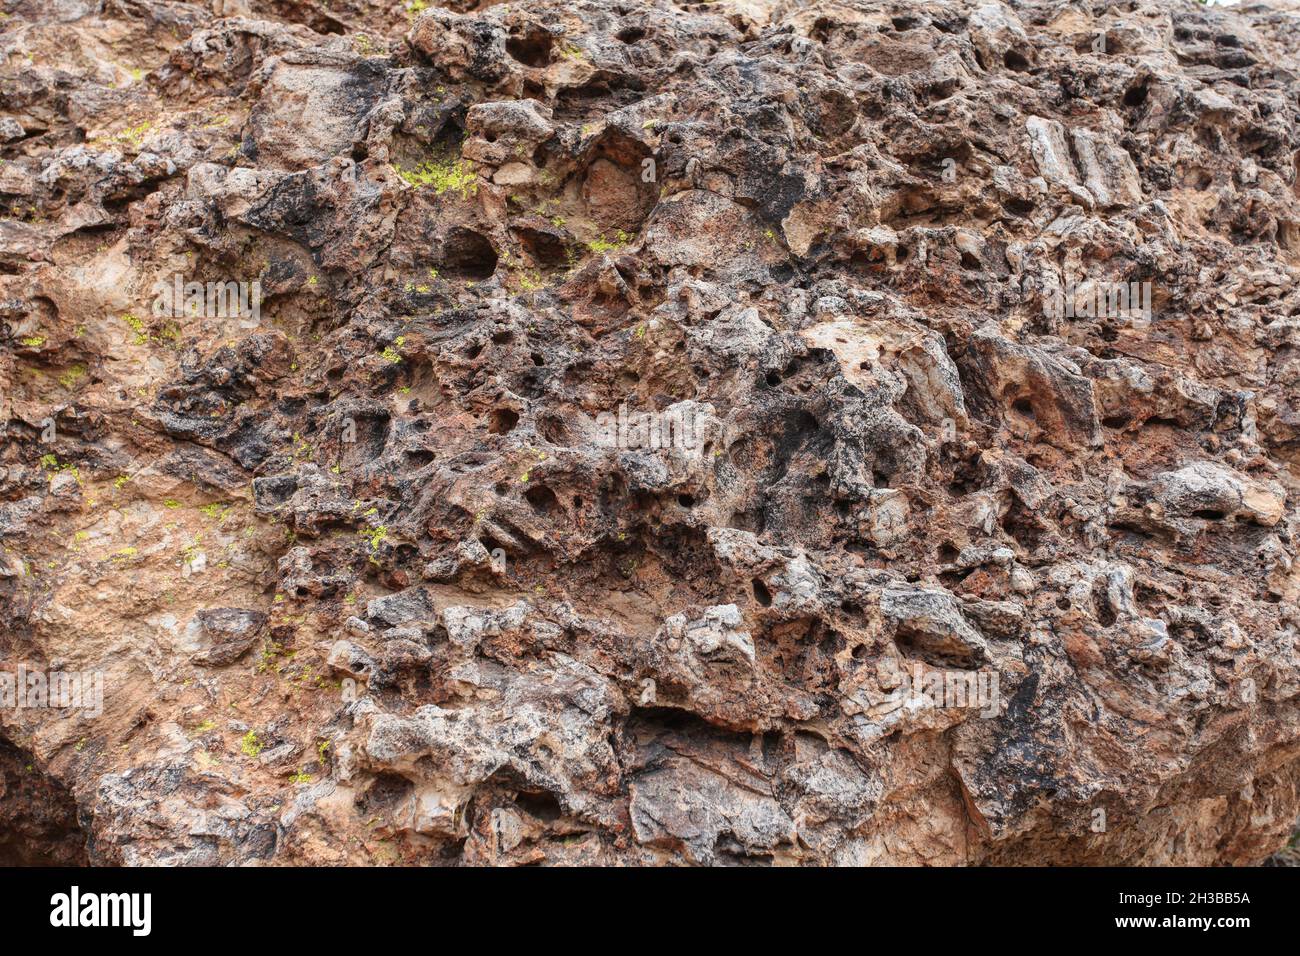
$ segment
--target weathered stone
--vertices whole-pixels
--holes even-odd
[[[1300,562],[1300,192],[1300,31],[1286,6],[1134,2],[1121,11],[1055,0],[606,2],[414,3],[216,0],[212,3],[8,3],[0,99],[0,673],[24,663],[104,676],[103,710],[0,708],[0,861],[147,865],[1250,864],[1282,847],[1300,811]]]
[[[267,620],[267,614],[256,610],[233,608],[218,608],[199,611],[194,620],[199,633],[199,638],[208,646],[191,658],[195,663],[214,667],[227,665],[237,660],[255,644]]]

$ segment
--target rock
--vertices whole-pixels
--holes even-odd
[[[1140,203],[1143,199],[1138,172],[1129,153],[1087,129],[1075,129],[1072,134],[1076,154],[1079,158],[1079,168],[1084,184],[1100,208],[1132,207]]]
[[[1101,426],[1096,409],[1093,385],[1072,362],[1039,349],[1010,341],[986,326],[977,331],[971,343],[969,373],[981,386],[980,411],[988,410],[1006,420],[1032,428],[1032,433],[1065,450],[1084,449],[1100,446],[1102,442]]]
[[[948,592],[917,589],[890,589],[882,592],[880,607],[885,617],[895,624],[895,641],[906,646],[908,650],[933,659],[932,663],[945,663],[962,668],[977,667],[986,660],[988,653],[983,637],[964,618],[956,599]]]
[[[1182,533],[1194,533],[1196,523],[1244,520],[1266,527],[1276,526],[1286,512],[1286,491],[1277,482],[1253,480],[1217,463],[1195,462],[1177,470],[1160,474],[1138,491],[1139,496],[1147,500],[1146,513],[1154,524]]]
[[[267,621],[267,615],[257,610],[235,608],[217,608],[199,611],[193,622],[197,627],[199,640],[209,646],[192,657],[193,663],[214,667],[224,666],[235,662],[254,645]]]
[[[531,157],[536,147],[555,135],[550,120],[551,109],[534,100],[476,104],[466,113],[466,127],[473,139],[467,144],[464,154],[474,161],[502,167],[511,156]]]
[[[1037,0],[891,4],[542,0],[502,3],[66,2],[10,9],[0,101],[0,676],[32,660],[105,679],[99,716],[0,706],[0,861],[149,865],[1254,865],[1284,846],[1300,813],[1300,517],[1300,192],[1300,33],[1287,6],[1135,2],[1116,12]]]
[[[355,139],[362,139],[360,126],[383,92],[384,75],[359,57],[348,57],[306,51],[289,53],[278,59],[264,83],[262,96],[250,115],[249,150],[263,164],[288,171],[312,167],[347,149]]]
[[[411,588],[375,599],[369,602],[366,609],[367,618],[393,626],[419,621],[431,621],[437,617],[437,613],[430,599],[428,592],[423,588]]]

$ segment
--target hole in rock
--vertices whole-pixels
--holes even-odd
[[[563,240],[558,236],[542,230],[520,227],[513,231],[528,259],[537,267],[545,269],[565,268],[568,264],[568,250]]]
[[[525,492],[524,497],[538,514],[548,514],[560,506],[556,495],[550,488],[543,485],[536,485],[528,488]]]
[[[40,770],[31,754],[0,736],[0,866],[88,866],[87,835],[78,825],[76,803],[66,787]]]
[[[517,61],[531,67],[545,67],[551,63],[553,40],[549,32],[534,26],[530,26],[519,35],[506,38],[506,53]]]
[[[1013,49],[1009,49],[1004,56],[1004,65],[1009,69],[1021,72],[1028,70],[1031,65],[1025,56],[1019,52]]]
[[[540,821],[549,822],[560,819],[563,815],[563,809],[554,794],[544,791],[539,792],[519,792],[515,798],[515,803],[519,808]]]
[[[415,786],[412,781],[398,774],[386,772],[378,775],[368,788],[357,797],[356,805],[364,813],[372,813],[395,810],[413,791]]]
[[[541,435],[551,444],[566,447],[572,445],[571,436],[564,420],[557,415],[545,415],[538,423],[538,429]]]
[[[498,255],[486,237],[472,230],[460,227],[451,230],[444,241],[443,252],[443,273],[457,278],[479,280],[490,278],[496,270]]]
[[[498,408],[491,411],[488,431],[492,434],[505,434],[513,430],[519,421],[519,413],[509,408]]]
[[[1125,106],[1132,107],[1137,107],[1145,103],[1149,93],[1149,85],[1145,82],[1136,84],[1128,89],[1123,96],[1123,102]]]

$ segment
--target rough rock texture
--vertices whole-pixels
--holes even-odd
[[[0,708],[0,862],[187,863],[713,864],[1258,863],[1284,844],[1300,811],[1300,518],[1300,15],[1285,7],[1206,8],[1187,0],[1123,2],[527,0],[496,5],[277,0],[0,0],[0,422],[0,666],[103,673],[104,713]],[[155,283],[260,282],[260,314],[157,314]],[[1062,316],[1043,306],[1063,286],[1149,282],[1152,316]],[[619,408],[693,416],[699,445],[603,438]],[[899,694],[912,680],[997,684],[991,709]]]
[[[65,866],[84,865],[87,861],[85,834],[78,828],[75,803],[65,789],[47,776],[37,771],[30,755],[25,754],[6,741],[0,740],[0,866]]]

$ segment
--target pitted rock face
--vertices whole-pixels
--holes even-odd
[[[100,712],[0,693],[0,857],[16,862],[344,864],[1249,864],[1281,848],[1300,814],[1300,473],[1300,15],[1287,3],[1220,9],[1189,2],[849,2],[528,0],[499,5],[275,0],[88,4],[9,0],[0,30],[0,673],[102,674]]]

